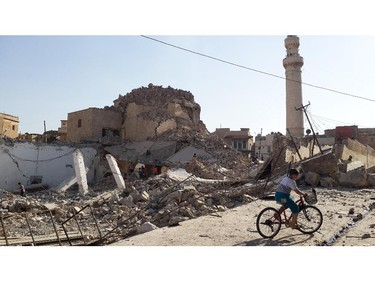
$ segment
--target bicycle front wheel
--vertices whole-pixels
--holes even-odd
[[[260,212],[257,218],[256,224],[257,230],[260,235],[265,238],[273,238],[279,231],[281,227],[281,217],[279,213],[276,209],[271,207],[267,207]]]
[[[316,232],[321,226],[323,222],[323,217],[321,212],[317,207],[309,205],[306,205],[299,214],[298,219],[298,225],[299,229],[302,233],[309,234]]]

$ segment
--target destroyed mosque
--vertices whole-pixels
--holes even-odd
[[[359,188],[375,186],[375,129],[361,129],[356,126],[337,127],[326,131],[324,135],[304,135],[302,110],[296,113],[295,108],[302,99],[301,87],[293,85],[287,79],[287,137],[277,131],[267,135],[251,136],[249,128],[241,128],[237,132],[224,127],[210,133],[200,118],[201,108],[194,100],[193,94],[184,90],[150,84],[119,96],[112,105],[101,108],[89,108],[69,113],[66,120],[61,120],[61,128],[41,135],[26,134],[18,136],[19,117],[0,113],[0,245],[105,245],[135,235],[163,227],[178,226],[181,222],[194,218],[227,210],[265,197],[274,192],[280,181],[291,167],[296,168],[301,172],[298,181],[301,186],[328,188],[338,187]],[[288,36],[285,42],[287,56],[283,62],[288,79],[300,81],[303,60],[298,53],[299,39],[295,36]],[[20,185],[26,188],[26,196],[20,196]]]

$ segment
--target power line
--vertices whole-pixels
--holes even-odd
[[[323,90],[332,92],[338,94],[347,96],[355,98],[361,99],[372,102],[375,102],[375,99],[372,99],[356,95],[351,94],[320,86],[292,79],[288,79],[284,77],[278,75],[263,71],[252,68],[242,65],[228,61],[215,57],[198,52],[178,46],[147,36],[143,35],[141,35],[141,37],[160,43],[165,45],[185,51],[191,53],[204,57],[221,62],[227,64],[248,70],[266,75],[285,80],[300,83],[304,85]]]
[[[353,123],[336,120],[325,117],[320,116],[318,115],[314,115],[314,114],[312,115],[316,118],[332,124],[335,125],[339,124],[340,125],[355,125],[355,122]],[[367,126],[358,125],[357,123],[358,126],[366,128]]]

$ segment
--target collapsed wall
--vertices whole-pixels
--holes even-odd
[[[375,150],[371,147],[367,145],[365,145],[361,143],[356,140],[350,139],[346,139],[346,140],[341,143],[343,144],[337,145],[336,152],[336,156],[337,158],[342,160],[346,160],[350,158],[353,161],[359,161],[363,163],[367,169],[372,167],[375,166]]]
[[[56,186],[65,180],[75,175],[73,156],[74,151],[78,148],[82,153],[85,164],[90,170],[87,176],[89,183],[93,182],[99,171],[95,171],[99,161],[98,151],[94,147],[80,146],[71,147],[67,146],[50,145],[38,143],[28,143],[16,142],[10,145],[5,143],[0,143],[0,189],[4,189],[13,192],[19,191],[17,183],[20,182],[26,186],[33,184],[32,179],[38,177],[42,177],[42,183],[50,187]]]
[[[194,96],[190,92],[170,87],[164,88],[161,86],[155,86],[149,83],[148,87],[143,87],[135,89],[123,96],[120,95],[114,102],[114,108],[122,111],[124,116],[121,133],[122,139],[133,141],[143,141],[160,135],[166,132],[178,129],[195,130],[207,130],[200,118],[200,113],[201,109],[199,104],[194,101]]]

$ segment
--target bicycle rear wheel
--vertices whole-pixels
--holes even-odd
[[[280,231],[281,225],[281,217],[277,209],[271,207],[267,207],[260,212],[257,218],[256,223],[257,230],[260,235],[265,238],[273,238]]]
[[[299,214],[298,219],[298,228],[302,233],[309,234],[316,232],[321,226],[323,222],[323,217],[321,212],[316,206],[306,205]]]

